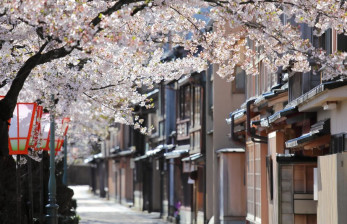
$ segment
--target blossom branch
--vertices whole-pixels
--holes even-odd
[[[85,92],[82,93],[90,99],[105,107],[106,108],[107,108],[113,111],[117,111],[116,110],[103,103],[100,102],[95,99],[90,95]]]

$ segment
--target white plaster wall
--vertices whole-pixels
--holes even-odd
[[[325,120],[326,119],[331,118],[331,111],[329,110],[323,110],[323,109],[317,112],[317,121]]]
[[[197,216],[197,224],[204,224],[204,213],[200,211],[198,211]]]
[[[142,211],[141,210],[144,208],[142,207],[143,203],[142,192],[141,192],[137,190],[135,190],[134,193],[134,205],[135,209]]]
[[[191,214],[192,214],[190,209],[188,208],[186,208],[182,206],[180,212],[180,224],[191,224]]]
[[[347,132],[347,101],[341,101],[343,102],[338,102],[336,109],[331,111],[331,134],[337,134],[343,132]]]

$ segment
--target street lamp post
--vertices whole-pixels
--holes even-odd
[[[67,137],[65,134],[64,145],[64,168],[63,179],[63,183],[66,187],[67,183]]]
[[[60,135],[57,142],[57,146],[56,151],[60,151],[62,144],[63,142],[64,154],[64,165],[63,169],[64,173],[63,172],[63,177],[62,181],[65,186],[67,185],[67,133],[69,126],[70,118],[66,117],[64,117],[61,122],[60,133]]]
[[[55,136],[55,129],[54,108],[54,96],[52,93],[51,97],[52,103],[51,107],[50,120],[50,170],[50,174],[48,186],[48,192],[49,190],[48,197],[48,204],[46,205],[47,211],[47,216],[46,214],[47,222],[49,224],[57,224],[58,222],[57,212],[59,207],[56,203],[56,188],[55,167],[55,140],[54,142]]]

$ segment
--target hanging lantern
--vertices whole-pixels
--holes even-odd
[[[40,149],[48,151],[50,150],[49,146],[50,138],[50,117],[49,113],[46,113],[42,115],[41,124],[41,137],[40,137],[38,149]],[[68,128],[68,124],[70,120],[69,118],[64,118],[60,121],[57,121],[56,124],[57,124],[56,131],[57,134],[55,138],[55,151],[60,151],[64,141],[64,138],[67,132]]]
[[[40,129],[40,134],[37,149],[45,150],[49,150],[49,143],[50,125],[50,115],[49,113],[45,113],[42,115]]]
[[[41,106],[37,106],[37,108],[35,114],[34,122],[31,136],[29,144],[29,148],[30,147],[36,150],[38,149],[37,146],[39,138],[41,127],[41,120],[43,111],[43,107]]]
[[[69,126],[70,118],[66,117],[64,118],[63,118],[62,122],[63,126],[62,127],[63,133],[63,137],[65,137],[67,133]]]
[[[68,125],[70,121],[70,118],[64,117],[61,122],[58,122],[58,124],[60,124],[57,129],[58,131],[58,135],[56,139],[56,146],[55,150],[58,151],[60,151],[62,146],[64,142],[64,137],[66,136],[68,129],[69,126]]]
[[[13,116],[10,122],[9,133],[9,154],[12,155],[24,154],[28,154],[28,149],[34,121],[35,113],[37,107],[37,103],[17,103],[14,111]]]

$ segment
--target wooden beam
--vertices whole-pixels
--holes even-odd
[[[288,101],[288,95],[285,91],[285,93],[279,94],[279,96],[273,99],[269,100],[268,105],[270,107],[276,105],[274,104],[282,103]]]
[[[306,150],[316,148],[322,145],[325,145],[330,143],[331,136],[330,135],[326,135],[321,137],[320,137],[304,145],[304,149]]]
[[[242,116],[241,118],[237,119],[234,120],[234,124],[238,124],[242,123],[246,121],[246,115]]]

